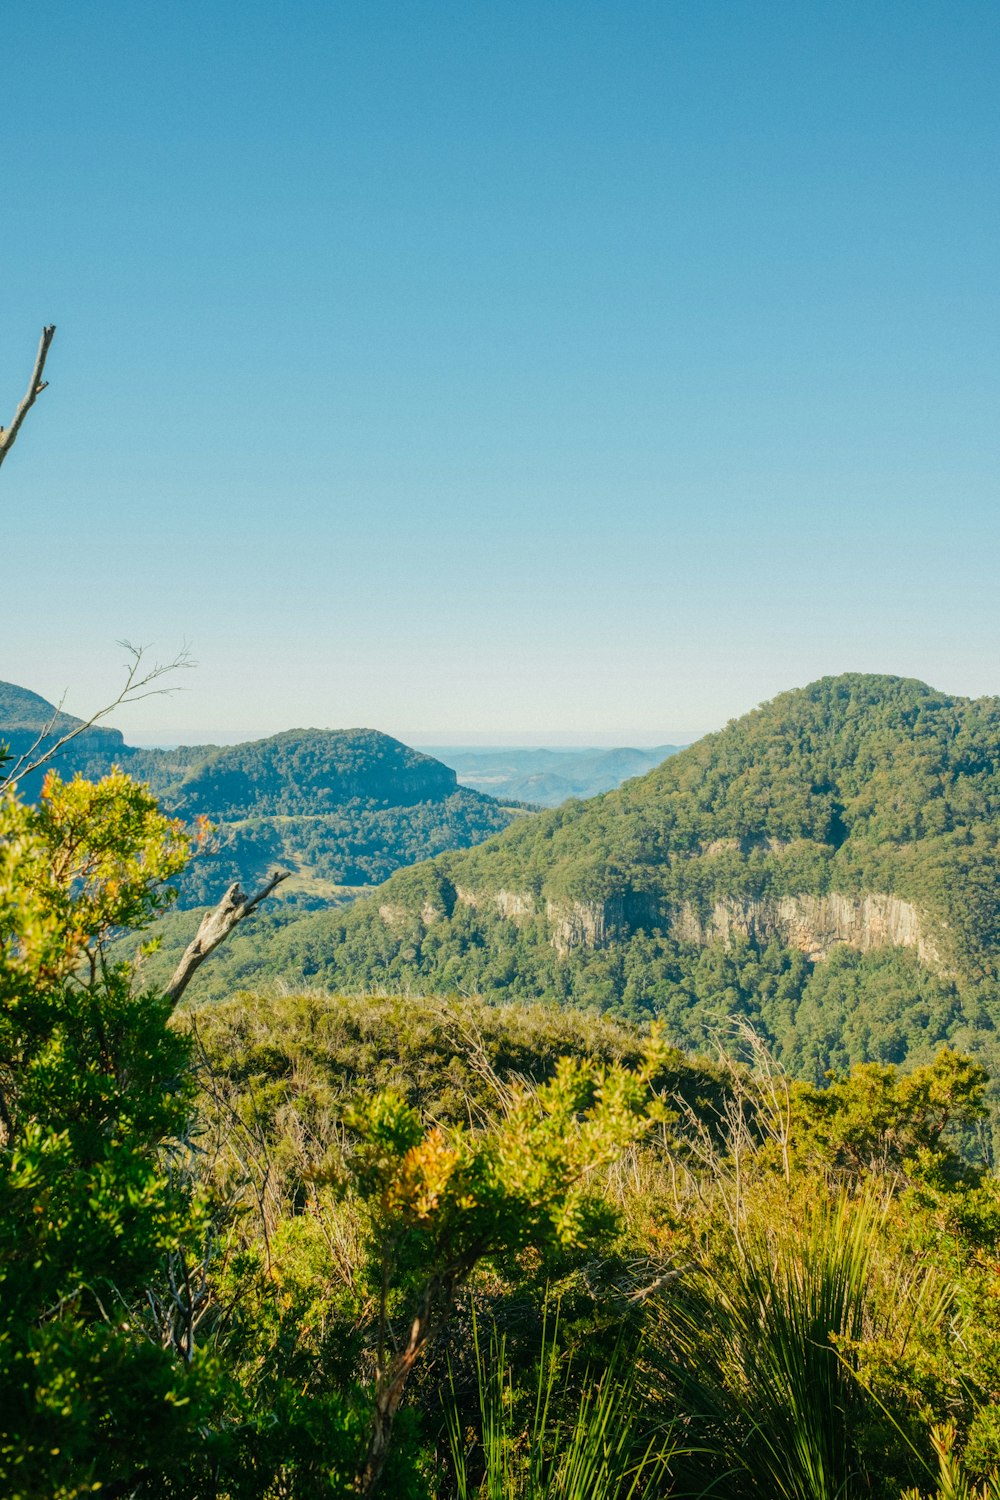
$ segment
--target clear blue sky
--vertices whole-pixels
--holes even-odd
[[[46,390],[0,475],[0,675],[86,710],[115,686],[121,636],[151,642],[162,656],[189,642],[200,664],[182,693],[121,716],[126,733],[190,737],[311,725],[370,724],[410,738],[662,739],[716,725],[778,691],[835,670],[894,670],[967,694],[1000,692],[1000,11],[993,2],[696,0],[547,3],[134,3],[7,7],[0,116],[5,147],[0,206],[0,421],[20,397],[42,321],[58,323]]]

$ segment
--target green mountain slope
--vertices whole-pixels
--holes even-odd
[[[77,725],[82,721],[60,711],[38,694],[11,683],[0,682],[0,722],[4,727],[5,732],[29,730],[38,731],[48,727],[57,732],[62,732]]]
[[[213,818],[232,819],[266,815],[289,816],[328,813],[358,798],[401,807],[442,800],[457,790],[455,773],[440,763],[377,731],[362,729],[336,732],[306,729],[288,731],[263,740],[213,750],[188,770],[181,780],[164,790],[177,810],[195,809]]]
[[[277,863],[289,867],[294,876],[281,891],[326,904],[344,898],[344,890],[378,884],[400,867],[456,847],[467,847],[508,826],[517,812],[474,790],[458,787],[453,770],[375,730],[292,730],[266,739],[227,747],[181,747],[175,750],[148,750],[127,746],[117,730],[95,729],[81,735],[62,750],[54,763],[62,775],[101,776],[115,763],[149,785],[165,808],[187,821],[207,815],[218,833],[180,879],[181,907],[215,901],[236,878],[252,884]],[[51,728],[45,743],[79,724],[27,690],[0,683],[0,743],[7,742],[15,755],[29,748],[42,729]],[[42,771],[24,780],[20,790],[31,799],[39,794]]]
[[[942,1038],[977,1047],[991,1031],[1000,993],[1000,699],[952,699],[916,681],[849,674],[785,694],[612,793],[524,820],[483,845],[404,870],[348,911],[305,917],[276,933],[270,947],[249,937],[234,943],[226,962],[244,981],[270,973],[338,986],[565,1000],[634,1015],[662,1013],[681,1040],[704,1042],[705,1027],[736,1013],[754,1019],[797,1071],[819,1076],[828,1065],[922,1055]]]

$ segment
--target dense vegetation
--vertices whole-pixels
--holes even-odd
[[[540,911],[544,902],[632,900],[632,913],[668,916],[687,901],[703,912],[720,899],[758,900],[800,893],[887,891],[918,903],[926,913],[932,932],[966,970],[996,962],[999,912],[990,899],[997,871],[997,814],[1000,809],[1000,699],[951,699],[918,683],[896,678],[845,676],[787,694],[665,761],[651,773],[588,803],[570,805],[516,826],[484,848],[437,862],[442,899],[447,900],[447,884],[489,894],[501,889],[529,893]]]
[[[614,792],[525,820],[481,846],[401,871],[373,896],[344,911],[310,914],[274,933],[235,941],[214,984],[251,983],[269,977],[334,986],[555,1001],[593,1007],[636,1019],[663,1016],[677,1040],[698,1046],[733,1013],[752,1020],[788,1067],[817,1083],[830,1066],[926,1059],[941,1041],[980,1051],[995,1070],[1000,946],[1000,701],[951,699],[919,683],[896,678],[845,676],[784,695]],[[829,945],[827,958],[805,953],[772,916],[783,898],[824,897],[833,891],[857,903],[872,891],[910,903],[932,956],[911,947]],[[711,913],[719,906],[744,918],[724,937],[712,938]],[[564,931],[581,912],[605,924],[595,937]]]
[[[530,943],[519,925],[462,912],[460,921],[421,942],[424,989],[440,995],[483,994],[495,1001],[553,999],[639,1022],[659,1015],[679,1044],[700,1050],[722,1039],[734,1014],[752,1022],[795,1075],[820,1083],[829,1068],[847,1068],[858,1062],[924,1062],[942,1042],[989,1054],[996,1043],[992,1010],[985,1000],[924,968],[911,951],[891,948],[863,955],[842,946],[819,964],[775,941],[760,949],[748,941],[685,948],[659,936],[635,937],[627,944],[561,956],[542,940]],[[330,922],[290,913],[257,919],[256,928],[235,936],[212,968],[198,978],[196,992],[200,1000],[221,999],[238,988],[256,988],[273,981],[331,986],[339,973],[347,989],[372,987],[404,994],[416,992],[419,981],[411,977],[414,951],[400,953],[392,932],[385,933],[382,948],[361,947],[357,970],[344,969],[342,949],[334,952],[340,967],[335,969],[327,944]],[[163,978],[189,939],[196,913],[173,916],[158,926],[163,950],[150,961],[150,972]]]
[[[402,807],[443,798],[456,791],[455,774],[449,768],[383,734],[369,730],[326,731],[291,730],[263,740],[210,750],[179,779],[169,780],[169,752],[161,752],[160,777],[144,779],[179,812],[203,814],[214,820],[237,820],[257,816],[287,816],[328,813],[359,799]]]
[[[181,907],[216,901],[233,880],[257,881],[276,863],[292,870],[293,878],[284,891],[315,904],[344,899],[343,889],[380,883],[398,868],[455,847],[467,847],[508,826],[516,812],[472,790],[458,787],[453,770],[385,735],[369,730],[297,730],[234,746],[148,750],[126,745],[119,731],[97,728],[77,736],[56,755],[54,763],[62,775],[104,776],[115,764],[149,787],[164,807],[190,824],[208,817],[216,836],[202,843],[177,883]],[[80,723],[34,694],[10,684],[0,684],[0,736],[15,756],[27,751],[43,729],[42,751]],[[21,780],[21,795],[34,801],[41,788],[42,770]]]
[[[274,864],[290,868],[296,875],[290,888],[325,904],[338,897],[345,886],[352,895],[355,888],[379,884],[399,868],[455,847],[466,847],[509,825],[511,810],[460,789],[441,799],[397,806],[357,797],[326,814],[255,817],[217,824],[221,834],[217,846],[193,862],[181,881],[182,906],[213,901],[235,879],[257,881]]]
[[[654,1030],[556,1008],[249,993],[175,1017],[141,968],[109,959],[108,941],[124,928],[135,935],[156,916],[187,853],[184,831],[119,773],[98,784],[50,778],[39,805],[0,801],[0,1491],[11,1500],[76,1500],[86,1494],[202,1500],[298,1500],[380,1494],[408,1500],[612,1500],[725,1494],[735,1500],[851,1500],[997,1493],[1000,1308],[996,1295],[1000,1193],[977,1144],[987,1081],[982,1067],[950,1050],[908,1073],[872,1064],[820,1087],[789,1082],[748,1027],[738,1033],[744,1063],[691,1060]]]

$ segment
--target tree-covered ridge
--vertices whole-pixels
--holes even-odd
[[[462,904],[462,892],[515,891],[530,896],[538,914],[563,902],[631,901],[639,920],[624,911],[622,925],[664,926],[685,902],[704,912],[715,900],[753,900],[837,891],[852,895],[877,890],[916,902],[955,960],[967,964],[989,960],[997,944],[996,909],[990,898],[997,862],[1000,801],[1000,701],[953,699],[906,679],[849,675],[786,694],[665,761],[651,773],[587,803],[570,804],[520,824],[478,850],[443,858],[420,879],[438,889],[443,906]],[[378,904],[392,902],[407,886],[388,886]]]
[[[457,786],[454,770],[374,729],[292,730],[261,740],[223,747],[205,746],[147,749],[127,745],[118,730],[95,728],[77,736],[52,761],[63,775],[103,776],[116,764],[150,788],[165,809],[189,822],[206,817],[216,826],[216,838],[205,844],[178,880],[182,906],[215,901],[234,880],[256,881],[269,865],[280,864],[293,870],[290,892],[320,903],[341,899],[341,889],[378,884],[402,866],[456,847],[466,847],[506,828],[516,813],[488,796]],[[0,739],[17,755],[29,750],[41,730],[47,730],[41,750],[81,722],[58,712],[41,697],[11,684],[0,684]],[[41,790],[43,769],[22,780],[21,794],[34,801]]]
[[[785,694],[614,792],[525,819],[485,844],[400,871],[375,894],[346,910],[302,916],[264,943],[240,934],[210,984],[249,983],[267,975],[344,987],[557,1000],[635,1016],[665,1015],[675,1036],[695,1045],[734,1012],[753,1019],[796,1072],[819,1080],[828,1067],[920,1057],[942,1040],[991,1053],[998,999],[998,845],[1000,798],[1000,702],[951,698],[904,678],[847,675]],[[780,912],[791,909],[802,921],[834,895],[860,922],[895,901],[927,944],[893,947],[891,927],[854,946],[831,939],[818,963],[801,933],[780,926]],[[734,918],[725,932],[711,920],[718,911]]]
[[[50,726],[62,732],[78,725],[81,721],[57,709],[40,695],[14,684],[0,681],[0,724],[7,730],[33,730],[37,732]]]
[[[493,800],[456,785],[454,771],[386,735],[370,730],[326,731],[311,729],[288,731],[264,740],[214,749],[176,774],[166,752],[160,763],[142,768],[165,806],[186,819],[207,815],[222,832],[221,847],[193,861],[182,882],[183,904],[214,900],[233,879],[257,880],[268,865],[280,864],[293,869],[292,889],[322,902],[337,898],[339,888],[379,884],[400,867],[478,841],[506,827],[514,814]]]
[[[682,871],[692,855],[704,858],[728,892],[737,869],[748,895],[775,881],[785,890],[830,888],[829,864],[836,859],[838,888],[859,889],[874,874],[884,877],[881,888],[896,888],[911,845],[940,837],[961,844],[995,823],[1000,802],[1000,701],[953,699],[905,678],[845,675],[785,694],[667,760],[649,774],[591,802],[557,810],[455,867],[461,874],[586,899],[621,889],[623,880],[668,896],[685,894],[664,873]],[[693,891],[705,876],[690,876]]]
[[[212,750],[163,792],[166,799],[181,812],[190,808],[215,819],[235,819],[264,815],[288,816],[327,813],[359,798],[384,805],[403,806],[445,798],[456,790],[455,771],[386,735],[366,728],[337,731],[298,728],[265,739]]]

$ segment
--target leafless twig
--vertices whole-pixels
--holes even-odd
[[[30,381],[26,392],[18,406],[10,427],[6,429],[0,428],[0,464],[1,466],[17,436],[24,419],[40,393],[48,384],[42,377],[47,356],[55,331],[55,325],[48,325],[43,328]]]
[[[84,721],[80,721],[50,744],[46,743],[62,716],[62,700],[49,720],[38,732],[32,744],[7,769],[0,769],[0,788],[26,776],[51,760],[67,744],[105,719],[119,707],[154,696],[169,694],[178,690],[178,685],[153,686],[170,673],[191,668],[196,664],[186,647],[170,662],[145,665],[146,647],[122,641],[129,658],[125,665],[125,681],[115,698]]]

